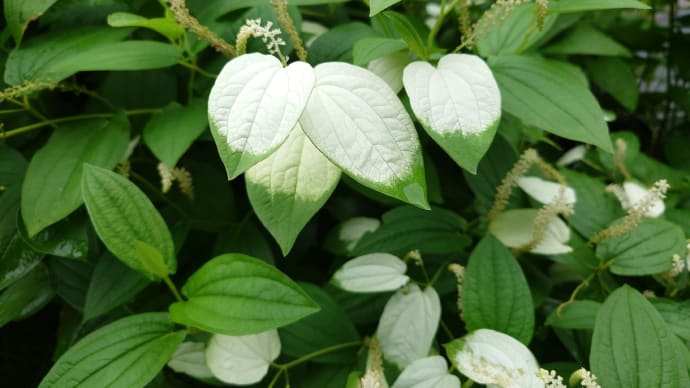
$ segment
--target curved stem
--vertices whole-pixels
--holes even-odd
[[[166,275],[163,279],[165,283],[175,297],[178,302],[184,302],[184,300],[174,283],[173,283],[168,275]]]
[[[348,348],[361,346],[362,342],[361,340],[356,340],[358,341],[353,341],[339,344],[324,348],[313,352],[292,361],[284,364],[274,364],[274,368],[275,367],[281,370],[285,370],[310,360],[329,353]]]
[[[441,5],[441,10],[438,18],[432,27],[427,40],[427,45],[429,49],[433,46],[435,38],[439,31],[443,23],[445,18],[452,10],[458,2],[458,0],[453,0],[447,5],[445,4],[446,0],[442,0]]]

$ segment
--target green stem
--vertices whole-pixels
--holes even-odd
[[[189,69],[194,71],[208,78],[215,79],[217,76],[217,74],[212,73],[205,70],[201,68],[195,64],[183,61],[179,61],[178,64]]]
[[[184,300],[174,283],[171,280],[167,274],[163,279],[165,283],[175,297],[178,302],[184,302]]]
[[[428,36],[427,43],[428,48],[431,49],[433,46],[435,38],[439,31],[443,23],[445,18],[453,9],[457,4],[459,0],[452,0],[446,7],[446,0],[442,0],[441,5],[441,10],[438,18],[432,28]]]
[[[90,114],[70,116],[52,119],[46,119],[42,121],[3,132],[0,132],[0,139],[8,138],[14,136],[36,129],[41,128],[45,126],[58,124],[66,122],[90,119],[99,118],[110,118],[114,116],[114,113],[97,113],[95,114]],[[124,111],[127,116],[157,113],[161,109],[137,109],[135,110]]]
[[[273,366],[281,370],[286,370],[290,368],[310,360],[326,354],[340,350],[349,348],[353,347],[357,347],[361,345],[363,341],[357,340],[358,341],[353,341],[339,344],[324,348],[313,352],[292,361],[285,364],[274,364]]]
[[[473,381],[468,379],[468,380],[464,381],[466,382],[462,384],[462,388],[468,388],[472,386],[473,386],[474,382]]]
[[[276,373],[267,387],[269,388],[273,388],[277,382],[279,378],[284,372],[286,370],[282,369],[279,369]]]

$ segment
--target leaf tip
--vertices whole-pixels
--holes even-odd
[[[425,210],[432,210],[428,202],[425,190],[423,186],[418,183],[413,183],[404,187],[403,192],[406,202]]]

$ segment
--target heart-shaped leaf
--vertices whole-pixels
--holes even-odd
[[[316,83],[300,121],[304,132],[321,152],[355,180],[367,187],[422,208],[428,208],[422,154],[416,131],[404,107],[390,88],[383,80],[369,71],[347,63],[332,62],[319,65],[315,67]]]
[[[259,382],[266,374],[270,365],[278,356],[281,350],[280,339],[276,330],[270,330],[257,334],[242,336],[230,336],[217,334],[212,337],[206,349],[206,359],[208,367],[215,377],[226,383],[240,385],[247,385]]]
[[[352,292],[378,292],[393,291],[398,289],[408,282],[409,277],[405,275],[407,268],[406,264],[396,256],[385,253],[371,253],[348,261],[334,274],[333,279],[338,286],[343,289]]]
[[[441,58],[436,68],[424,61],[413,62],[404,69],[403,82],[414,113],[429,134],[460,166],[474,173],[480,160],[490,146],[499,123],[501,112],[501,94],[491,71],[485,62],[477,56],[466,54],[450,54]]]
[[[292,131],[286,141],[269,157],[247,170],[245,177],[248,196],[254,210],[261,221],[279,243],[283,254],[288,253],[302,229],[315,213],[322,207],[337,185],[340,178],[340,170],[318,151],[305,135],[298,124]]]
[[[314,72],[311,66],[303,62],[294,62],[285,68],[275,56],[253,53],[235,58],[226,64],[217,78],[211,90],[208,103],[209,120],[212,134],[229,178],[236,177],[258,162],[264,159],[280,146],[298,121],[314,85]]]

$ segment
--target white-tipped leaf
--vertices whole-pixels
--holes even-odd
[[[504,388],[544,388],[544,383],[535,375],[539,367],[536,360],[529,349],[519,341],[510,336],[500,332],[489,329],[479,329],[463,337],[445,345],[448,355],[458,370],[475,382],[489,386],[496,386]]]
[[[543,204],[553,203],[559,199],[561,186],[559,183],[545,180],[538,177],[520,177],[517,182],[521,189],[533,198]],[[574,190],[570,187],[566,186],[563,193],[565,199],[565,203],[574,204],[576,200],[576,195]]]
[[[367,233],[372,232],[379,228],[381,222],[379,219],[366,217],[354,217],[343,222],[339,227],[337,233],[337,238],[344,246],[347,252],[351,252],[362,237]]]
[[[311,66],[303,62],[295,62],[284,68],[275,56],[253,53],[240,56],[228,62],[218,76],[210,92],[208,107],[210,127],[220,155],[230,179],[239,175],[253,165],[267,157],[284,141],[297,122],[306,104],[314,84],[314,72]]]
[[[538,212],[538,209],[516,209],[506,211],[500,214],[493,220],[489,226],[490,232],[500,240],[506,246],[512,248],[519,248],[531,242],[534,235],[534,222]],[[571,252],[572,248],[565,243],[569,241],[570,237],[570,229],[560,218],[556,217],[547,226],[546,232],[542,241],[534,248],[530,250],[531,253],[547,255],[554,255]]]
[[[372,189],[422,208],[428,208],[421,147],[412,121],[396,95],[383,80],[368,70],[342,62],[322,63],[315,67],[316,83],[300,121],[304,132],[322,153],[358,182]]]
[[[240,385],[247,385],[259,382],[266,374],[270,365],[280,354],[281,345],[277,330],[273,329],[262,333],[244,336],[230,336],[217,334],[210,338],[206,351],[206,356],[208,367],[215,377],[226,383]]]
[[[397,290],[408,282],[409,277],[405,275],[407,268],[406,263],[397,257],[387,253],[372,253],[352,259],[347,262],[335,273],[333,278],[336,285],[345,290],[352,292],[381,292]]]
[[[184,373],[190,376],[200,379],[212,379],[214,376],[207,366],[205,351],[205,344],[198,342],[184,342],[177,347],[177,349],[166,365],[176,372],[180,373]]]
[[[323,205],[336,187],[340,177],[340,170],[316,149],[297,124],[285,142],[270,156],[247,170],[245,177],[248,196],[254,210],[261,221],[278,242],[284,255],[289,252],[301,230],[311,218]]]
[[[403,83],[410,100],[413,111],[430,136],[462,167],[475,173],[477,165],[491,144],[500,120],[501,110],[501,94],[491,71],[485,62],[477,56],[468,54],[450,54],[442,57],[435,68],[425,61],[416,61],[406,66],[403,75]]]
[[[430,356],[415,361],[405,368],[391,388],[460,388],[460,379],[452,374],[448,373],[448,367],[445,359],[440,356]]]
[[[422,291],[415,283],[397,291],[387,303],[381,316],[376,334],[379,341],[385,358],[403,369],[416,360],[427,356],[434,338],[440,320],[441,310],[439,297],[433,287],[429,287]]]

